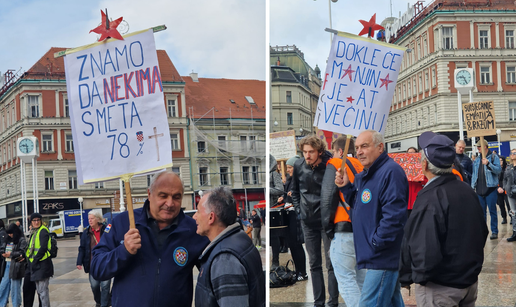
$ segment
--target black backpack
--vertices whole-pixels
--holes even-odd
[[[50,239],[51,245],[49,252],[50,256],[50,258],[56,258],[58,253],[58,250],[57,241],[55,237],[56,236],[50,235]]]
[[[286,265],[287,266],[279,266],[274,269],[270,271],[270,288],[275,288],[288,286],[292,285],[296,283],[297,279],[296,273],[292,271],[288,268],[290,262],[291,264],[293,260],[289,260]]]

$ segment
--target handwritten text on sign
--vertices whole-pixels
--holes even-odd
[[[319,129],[357,136],[363,130],[372,129],[384,134],[387,122],[388,114],[397,80],[399,70],[403,57],[405,48],[350,34],[340,32],[334,38],[327,65],[314,123]]]
[[[284,131],[280,132],[270,133],[270,153],[274,156],[276,160],[284,159],[288,159],[296,155],[297,151],[295,135],[295,131],[293,129],[288,131]]]
[[[152,29],[134,35],[126,36],[124,40],[117,40],[99,44],[68,54],[65,59],[68,96],[73,138],[79,181],[86,183],[121,177],[125,174],[132,174],[151,171],[165,167],[172,164],[169,130],[164,104],[163,90]]]
[[[474,102],[463,104],[463,109],[465,122],[465,126],[467,131],[468,137],[487,136],[496,134],[496,127],[495,120],[494,105],[493,101],[483,101],[479,102]]]

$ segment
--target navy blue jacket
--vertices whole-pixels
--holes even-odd
[[[408,189],[408,182],[404,170],[384,152],[374,161],[369,169],[365,169],[355,176],[354,184],[348,184],[340,189],[346,199],[353,208],[352,212],[353,230],[358,269],[398,270],[403,233],[403,229],[407,219]]]
[[[105,232],[97,246],[93,249],[90,273],[96,280],[107,280],[114,277],[112,292],[112,307],[153,306],[157,307],[170,306],[191,306],[193,295],[193,275],[192,270],[202,252],[209,242],[207,238],[196,235],[196,224],[194,220],[186,215],[181,211],[178,216],[178,225],[168,236],[161,251],[158,250],[157,240],[147,225],[147,211],[149,204],[147,199],[143,208],[134,210],[135,224],[140,233],[142,246],[135,255],[131,255],[126,249],[123,243],[125,233],[129,230],[128,212],[123,212],[115,217],[112,224],[107,226]]]
[[[78,254],[76,265],[82,265],[85,273],[89,273],[90,268],[91,256],[91,239],[93,234],[90,232],[91,226],[88,226],[81,235],[80,240],[80,245],[78,249],[79,253]],[[102,239],[106,225],[102,224],[100,231],[100,236]]]

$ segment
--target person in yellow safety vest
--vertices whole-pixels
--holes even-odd
[[[360,299],[361,291],[365,276],[365,270],[359,270],[357,269],[350,208],[346,202],[342,194],[334,183],[336,171],[342,166],[342,157],[344,153],[347,136],[341,136],[332,143],[333,158],[328,161],[326,171],[323,178],[322,186],[326,188],[321,193],[321,211],[322,223],[326,233],[331,240],[330,256],[338,284],[339,292],[348,307],[357,307]],[[351,182],[354,182],[355,175],[363,170],[361,163],[354,157],[347,157],[346,162],[346,171]],[[353,155],[354,151],[354,143],[351,138],[347,154]]]
[[[41,307],[50,307],[49,288],[49,279],[53,276],[54,270],[49,250],[51,246],[50,235],[47,227],[42,224],[42,216],[38,213],[32,213],[30,220],[31,220],[32,232],[26,254],[28,269],[30,273],[30,281],[35,282],[37,292],[41,301]]]

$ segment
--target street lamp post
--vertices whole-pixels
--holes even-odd
[[[80,204],[80,218],[81,222],[79,227],[78,228],[79,233],[82,233],[84,229],[83,224],[83,201],[84,201],[83,197],[79,197],[78,200]]]
[[[497,135],[498,149],[498,154],[500,157],[501,153],[501,146],[500,139],[501,133],[501,129],[497,129],[496,131]]]

